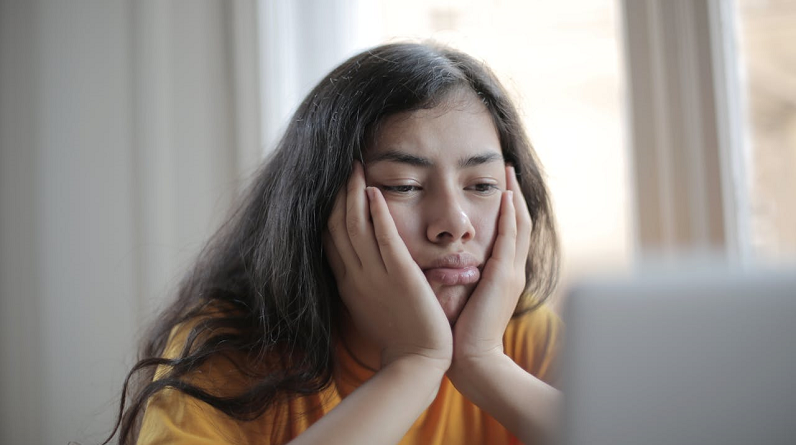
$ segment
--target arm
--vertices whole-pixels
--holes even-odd
[[[422,357],[405,357],[389,364],[338,404],[335,408],[294,439],[290,444],[381,444],[398,443],[416,419],[435,397],[444,371],[440,368],[441,364]],[[172,389],[167,389],[154,395],[148,404],[137,443],[153,445],[160,444],[202,444],[206,445],[255,443],[271,443],[268,434],[264,437],[256,424],[242,423],[229,417],[191,396]],[[280,443],[280,438],[285,439],[281,432],[272,439]]]
[[[554,438],[558,427],[558,416],[561,410],[562,396],[558,390],[525,371],[510,358],[503,353],[494,357],[484,357],[479,360],[468,360],[456,369],[468,371],[451,375],[451,380],[456,382],[456,387],[470,400],[493,417],[524,443],[548,443]]]
[[[446,318],[421,270],[412,259],[395,226],[386,203],[377,189],[366,189],[362,165],[356,164],[347,188],[337,196],[324,238],[324,251],[335,276],[341,297],[352,320],[360,331],[381,348],[381,366],[378,372],[292,441],[291,444],[386,444],[399,442],[415,421],[435,398],[442,378],[450,365],[452,353],[452,334]],[[260,433],[219,413],[203,403],[177,391],[167,390],[154,396],[146,412],[139,442],[148,444],[201,443],[242,443]]]
[[[442,377],[449,367],[452,354],[452,334],[446,318],[422,272],[413,260],[400,237],[381,193],[375,188],[366,189],[363,168],[356,162],[347,188],[338,195],[328,223],[328,234],[324,241],[325,252],[335,276],[341,297],[355,326],[378,346],[381,352],[381,368],[373,377],[347,397],[336,407],[292,442],[296,444],[323,443],[364,444],[397,443],[436,396]]]
[[[555,430],[562,397],[558,391],[525,371],[504,353],[503,337],[520,295],[525,289],[525,264],[530,243],[531,219],[512,167],[507,167],[506,176],[507,189],[502,200],[497,236],[492,254],[485,267],[482,280],[472,294],[454,328],[454,350],[452,363],[448,376],[459,391],[482,409],[491,415],[523,442],[530,443],[550,439]]]
[[[322,443],[327,444],[377,444],[398,443],[419,416],[433,400],[439,387],[444,371],[434,363],[428,363],[428,359],[420,357],[407,357],[394,361],[380,370],[373,377],[347,397],[341,403],[292,442],[293,445]]]

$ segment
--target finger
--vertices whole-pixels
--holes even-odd
[[[498,225],[498,234],[493,247],[491,255],[487,262],[483,272],[481,280],[468,301],[457,324],[466,319],[479,320],[487,328],[496,326],[501,328],[495,331],[488,331],[500,338],[505,330],[506,324],[514,310],[519,293],[507,292],[507,284],[511,282],[511,278],[516,272],[514,266],[516,243],[516,220],[513,203],[513,191],[507,190],[502,193],[500,207]],[[493,298],[497,295],[503,296],[503,298]]]
[[[376,241],[372,222],[370,216],[369,205],[365,190],[366,186],[364,171],[361,163],[355,162],[348,184],[346,208],[346,227],[352,247],[363,265],[374,265],[383,264]]]
[[[396,227],[386,202],[380,190],[374,187],[368,187],[367,192],[370,203],[370,211],[373,222],[375,236],[380,253],[388,272],[398,270],[406,264],[412,264],[413,260],[404,242],[401,238]]]
[[[329,232],[325,231],[323,234],[322,239],[325,255],[334,275],[338,282],[344,279],[346,272],[345,264],[336,248]]]
[[[498,227],[498,235],[493,248],[492,257],[502,263],[507,264],[513,264],[515,258],[517,229],[513,198],[514,192],[510,190],[503,192],[501,198],[501,203]]]
[[[346,210],[347,192],[346,188],[342,188],[338,193],[335,199],[330,217],[327,223],[327,229],[330,235],[330,238],[342,262],[353,267],[360,267],[361,263],[351,244],[346,225]]]
[[[508,189],[514,192],[513,197],[516,216],[517,235],[516,256],[515,262],[516,266],[524,269],[529,252],[530,244],[530,237],[533,223],[523,194],[516,176],[515,170],[512,165],[507,168],[507,183]]]

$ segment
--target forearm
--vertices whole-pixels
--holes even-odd
[[[559,415],[561,410],[562,398],[560,391],[528,373],[507,356],[502,356],[489,360],[472,361],[449,372],[449,376],[459,391],[474,403],[492,416],[525,444],[549,443],[557,434]]]
[[[387,444],[398,443],[419,416],[430,404],[437,394],[444,371],[438,367],[429,365],[425,359],[411,357],[398,360],[384,367],[369,380],[347,397],[336,407],[293,441],[291,445],[308,444]]]

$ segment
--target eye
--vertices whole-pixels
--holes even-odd
[[[479,194],[484,195],[488,195],[500,190],[497,184],[487,183],[478,183],[468,187],[468,189],[474,191]]]
[[[382,189],[387,192],[401,194],[407,194],[421,190],[420,186],[410,185],[397,185],[395,186],[382,186]]]

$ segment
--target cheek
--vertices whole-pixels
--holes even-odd
[[[471,221],[476,231],[476,238],[480,244],[488,248],[490,251],[496,239],[500,208],[500,199],[498,195],[496,199],[485,202],[473,207],[470,213],[472,215]]]
[[[412,257],[416,258],[415,254],[418,250],[418,248],[422,241],[418,236],[422,236],[422,231],[421,222],[416,209],[397,203],[388,201],[387,204],[399,235],[406,245]]]

